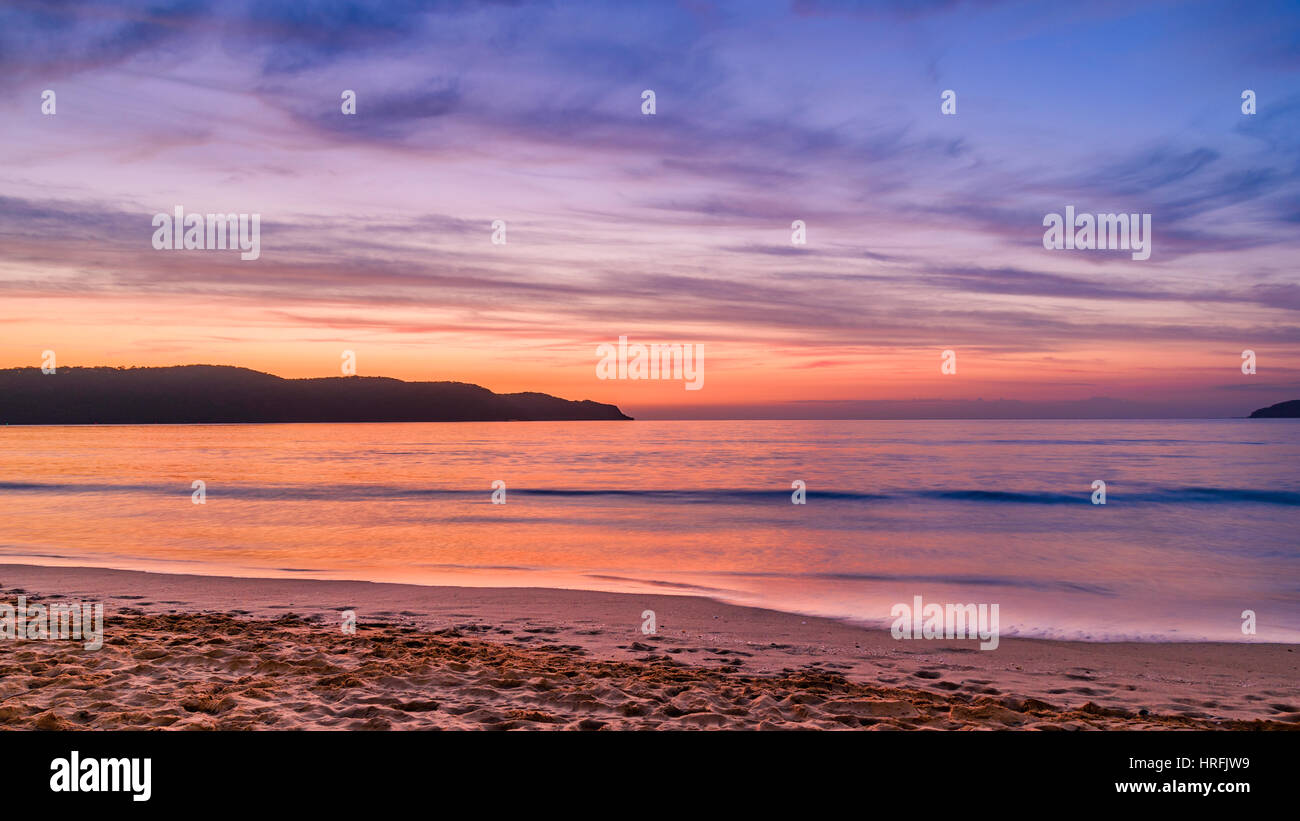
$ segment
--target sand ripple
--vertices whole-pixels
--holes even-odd
[[[270,620],[223,614],[150,614],[128,610],[115,615],[105,647],[94,653],[68,642],[5,642],[0,645],[0,727],[18,729],[582,729],[1061,729],[1152,728],[1295,729],[1296,723],[1269,720],[1213,721],[1180,715],[1143,715],[1090,702],[1070,710],[1033,698],[933,692],[914,688],[855,682],[825,670],[791,671],[779,674],[744,674],[737,669],[693,666],[666,655],[627,660],[598,659],[577,645],[526,647],[451,630],[425,631],[394,625],[361,624],[353,636],[292,615]]]

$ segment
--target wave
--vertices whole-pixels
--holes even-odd
[[[223,484],[209,481],[206,492],[209,496],[272,500],[317,500],[350,501],[440,498],[488,501],[493,489],[435,488],[364,484],[308,485],[273,485]],[[1091,504],[1091,491],[1085,488],[1073,493],[991,490],[986,488],[865,491],[807,489],[808,500],[872,503],[926,500],[995,505],[1068,505]],[[791,489],[736,489],[714,488],[670,489],[590,488],[507,488],[508,498],[619,498],[671,504],[767,503],[790,500]],[[1300,506],[1300,491],[1266,489],[1203,487],[1150,488],[1129,492],[1113,485],[1108,490],[1109,504],[1240,504]],[[193,490],[187,485],[85,483],[55,483],[0,481],[0,493],[113,494],[128,493],[189,496]]]

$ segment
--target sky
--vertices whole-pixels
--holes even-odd
[[[1300,395],[1300,8],[1293,3],[783,2],[297,2],[5,3],[0,17],[0,367],[36,367],[49,349],[63,366],[240,365],[289,377],[338,376],[347,350],[361,375],[472,382],[502,393],[530,390],[613,403],[637,418],[823,418],[887,416],[1235,416]],[[189,213],[261,214],[259,259],[219,250],[155,250],[153,218],[181,206]],[[1069,206],[1082,213],[1151,214],[1152,254],[1044,248],[1044,217]],[[703,381],[598,379],[596,347],[618,341],[703,345]],[[1257,373],[1242,373],[1242,351],[1255,351]],[[356,92],[356,114],[342,113],[343,90]],[[806,244],[792,244],[793,221],[806,224]],[[1244,89],[1255,92],[1256,114],[1242,113]],[[944,91],[955,91],[956,114],[942,113]],[[942,373],[943,351],[955,353],[956,373]],[[44,91],[55,91],[55,114],[42,113]],[[655,113],[643,113],[643,90],[655,91]],[[495,220],[505,221],[505,244],[492,243]]]

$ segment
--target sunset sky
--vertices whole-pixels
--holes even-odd
[[[341,352],[355,350],[359,374],[474,382],[500,392],[532,390],[615,403],[635,417],[964,415],[1005,399],[1046,415],[1235,415],[1300,395],[1300,19],[1295,3],[903,3],[826,1],[699,3],[243,2],[206,10],[199,3],[6,3],[0,13],[0,367],[36,366],[50,349],[61,365],[235,364],[291,377],[340,375]],[[1081,212],[1151,213],[1154,253],[1144,262],[1124,252],[1044,250],[1042,218],[1070,204]],[[188,212],[261,213],[261,259],[243,262],[236,251],[154,251],[152,217],[180,205]],[[596,345],[629,340],[704,344],[704,390],[686,391],[681,381],[598,381]],[[791,221],[806,221],[808,245],[791,246]],[[940,374],[942,350],[957,351],[957,374]],[[340,112],[342,90],[357,91],[357,115]],[[957,92],[957,115],[940,114],[943,90]],[[1257,352],[1258,374],[1241,373],[1242,350]],[[1242,90],[1256,92],[1258,114],[1241,113]],[[57,114],[41,114],[43,90],[57,92]],[[507,244],[491,244],[493,220],[507,222]],[[642,115],[642,90],[655,90],[657,113]]]

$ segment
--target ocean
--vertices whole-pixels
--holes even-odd
[[[914,601],[999,605],[1001,635],[1102,641],[1139,640],[1300,641],[1300,425],[1293,420],[764,421],[0,427],[0,562],[107,567],[193,574],[346,579],[453,585],[546,587],[704,595],[731,602],[888,627],[892,605]],[[795,481],[805,483],[805,504],[792,504]],[[1256,633],[1243,634],[1243,612],[1253,611]],[[1105,504],[1093,504],[1097,480],[1105,482]]]

